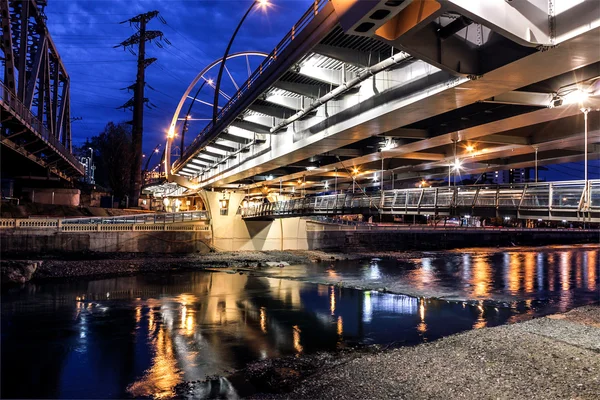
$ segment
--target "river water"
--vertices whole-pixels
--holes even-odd
[[[1,397],[38,398],[113,398],[135,397],[170,398],[177,383],[213,378],[204,387],[206,397],[235,397],[240,391],[226,377],[251,362],[274,357],[329,351],[360,344],[413,345],[463,331],[514,322],[599,301],[599,250],[597,246],[559,246],[540,248],[499,249],[475,249],[445,252],[410,253],[392,260],[350,261],[267,269],[256,275],[220,272],[186,271],[59,283],[52,282],[30,283],[21,288],[2,288]],[[415,294],[421,297],[387,293],[377,288]],[[372,289],[358,290],[348,286]]]

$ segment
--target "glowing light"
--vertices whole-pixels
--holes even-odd
[[[302,179],[298,179],[297,183],[300,184],[302,183]]]
[[[160,151],[157,149],[155,149],[154,152],[157,153]]]
[[[421,184],[423,187],[426,186],[427,182],[423,179],[421,182]]]
[[[208,78],[207,83],[212,86],[214,82],[212,79],[209,79]]]
[[[473,147],[475,146],[469,145],[468,144],[466,148],[467,152],[473,152],[475,148]]]
[[[378,181],[378,179],[377,175],[374,174],[372,178],[373,181],[376,182]]]
[[[461,160],[457,158],[452,165],[452,169],[455,171],[461,170],[462,164]]]
[[[353,169],[353,173],[356,174],[360,173],[359,172],[358,168],[354,167]]]
[[[588,99],[589,95],[589,93],[580,89],[578,89],[564,96],[563,97],[563,105],[576,104],[583,105],[584,102]]]
[[[266,8],[270,6],[271,5],[269,1],[270,0],[257,0],[258,5],[263,8]]]
[[[340,336],[342,336],[343,332],[343,320],[341,316],[338,316],[337,323],[337,334]]]
[[[312,166],[307,166],[306,169],[308,171],[314,170],[318,167]]]
[[[329,184],[326,180],[324,183],[324,188],[327,189],[329,188]]]
[[[173,139],[176,135],[174,129],[174,127],[172,127],[168,130],[167,134],[167,138],[169,139]]]

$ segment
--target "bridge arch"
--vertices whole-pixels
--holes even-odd
[[[174,182],[182,186],[193,188],[194,185],[187,179],[183,177],[174,175],[171,174],[171,162],[170,158],[171,148],[175,135],[176,125],[184,104],[189,95],[198,82],[202,79],[209,81],[203,76],[206,74],[213,68],[218,65],[223,61],[223,58],[219,58],[210,63],[200,71],[197,75],[191,82],[183,94],[173,115],[169,129],[167,134],[167,138],[165,150],[165,173],[167,181]],[[230,54],[226,57],[225,61],[236,58],[253,56],[264,57],[268,57],[267,53],[259,51],[243,51]]]

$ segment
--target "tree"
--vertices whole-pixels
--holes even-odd
[[[132,145],[132,137],[131,126],[125,123],[116,124],[110,121],[99,135],[87,140],[78,150],[79,155],[89,155],[90,146],[94,151],[94,161],[96,165],[96,173],[95,177],[98,185],[111,188],[115,197],[121,198],[129,193],[131,186],[130,173],[133,162],[133,158],[131,153]]]

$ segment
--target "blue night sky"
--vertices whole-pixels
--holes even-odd
[[[122,48],[112,48],[135,32],[135,27],[120,22],[147,11],[157,10],[167,23],[154,19],[148,24],[148,29],[161,30],[172,45],[165,44],[162,49],[153,44],[148,44],[146,58],[155,57],[159,60],[146,69],[146,95],[153,105],[152,109],[145,109],[144,122],[144,153],[149,154],[158,143],[163,143],[170,121],[181,96],[191,81],[206,65],[222,56],[227,43],[237,24],[252,2],[248,0],[227,0],[213,1],[191,0],[79,0],[50,0],[46,9],[48,28],[71,78],[71,117],[83,118],[72,122],[73,144],[80,145],[88,138],[99,134],[109,121],[119,122],[131,120],[131,112],[116,109],[133,96],[132,92],[121,90],[135,82],[137,57]],[[255,8],[243,25],[230,52],[254,50],[269,53],[311,5],[312,0],[272,0],[268,10]],[[540,179],[563,180],[582,179],[583,163],[550,166],[548,171],[540,171]],[[248,76],[246,59],[231,60],[227,65],[238,84],[242,84]],[[191,114],[193,118],[208,118],[211,112],[210,107],[196,103]],[[190,143],[206,122],[196,121],[191,124],[185,142]],[[236,89],[229,79],[224,75],[222,90],[231,96]],[[199,98],[212,103],[213,89],[205,86]],[[590,178],[598,178],[598,161],[590,161]],[[261,60],[257,57],[249,59],[251,68],[256,68]],[[215,68],[206,76],[215,78],[219,70]],[[227,101],[221,97],[221,106]],[[152,165],[159,162],[157,156]],[[182,113],[187,111],[187,102]]]
[[[149,23],[148,29],[161,30],[172,45],[164,44],[162,49],[153,44],[147,46],[146,58],[155,57],[159,60],[146,69],[146,96],[155,107],[144,111],[144,151],[147,155],[159,143],[163,142],[174,111],[183,93],[191,81],[206,65],[222,56],[230,36],[252,1],[225,0],[217,1],[181,0],[152,0],[142,1],[120,0],[50,0],[46,9],[48,27],[71,79],[71,116],[83,118],[72,122],[73,144],[80,145],[88,138],[99,134],[109,121],[120,122],[132,119],[131,112],[116,109],[133,96],[133,92],[121,90],[135,81],[137,57],[122,48],[112,48],[137,31],[128,23],[118,23],[146,11],[157,10],[166,21],[166,25],[155,19]],[[231,52],[254,50],[270,52],[308,8],[312,0],[274,0],[267,10],[257,8],[248,16],[233,45]],[[242,84],[248,77],[246,59],[231,60],[227,65],[238,84]],[[209,117],[211,107],[197,104],[191,113],[194,118]],[[192,124],[186,142],[190,142],[206,122],[198,121]],[[230,95],[236,90],[225,74],[221,88]],[[213,89],[205,85],[200,98],[212,103]],[[254,57],[248,59],[253,70],[262,59]],[[216,67],[208,75],[215,78],[218,72]],[[223,104],[227,101],[222,97],[219,104]]]

